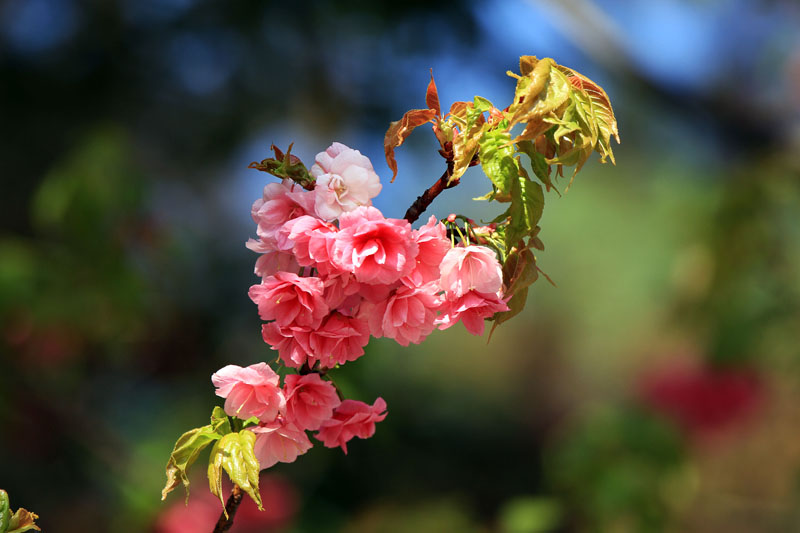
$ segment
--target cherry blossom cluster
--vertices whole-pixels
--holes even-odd
[[[380,397],[372,406],[352,400],[340,400],[332,383],[321,378],[327,370],[360,358],[370,338],[389,337],[404,346],[423,341],[435,328],[446,329],[461,321],[472,334],[482,335],[485,319],[508,309],[503,293],[503,274],[495,252],[489,248],[449,239],[446,226],[432,216],[424,226],[415,230],[407,220],[386,218],[371,202],[383,188],[368,158],[338,142],[317,156],[310,173],[315,179],[313,190],[307,190],[290,180],[268,184],[252,208],[258,239],[248,241],[247,247],[261,254],[254,269],[262,281],[248,291],[263,321],[262,338],[277,354],[284,365],[300,370],[298,375],[287,375],[281,388],[278,376],[264,363],[245,368],[228,365],[213,376],[218,395],[226,398],[225,411],[230,416],[258,418],[256,454],[263,469],[279,461],[289,463],[312,446],[305,432],[317,430],[315,437],[327,447],[341,446],[346,453],[346,443],[355,436],[366,439],[375,432],[375,423],[384,419],[386,404]]]
[[[315,435],[326,447],[333,448],[339,446],[347,453],[347,442],[356,436],[363,439],[371,437],[375,431],[375,423],[385,419],[386,403],[379,397],[372,406],[353,400],[341,400],[333,384],[323,379],[316,373],[287,375],[281,388],[279,376],[265,363],[258,363],[245,368],[234,365],[228,365],[212,375],[212,382],[217,388],[217,395],[226,398],[224,407],[226,414],[244,419],[257,418],[258,424],[248,428],[257,434],[254,451],[261,469],[269,468],[278,462],[292,462],[300,455],[305,453],[313,446],[305,431],[318,431]]]

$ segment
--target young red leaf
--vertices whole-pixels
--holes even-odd
[[[431,79],[427,88],[426,95],[426,104],[429,108],[434,110],[437,117],[441,117],[441,110],[440,103],[437,90],[431,68]]]
[[[437,115],[435,109],[416,109],[406,112],[400,120],[392,122],[385,135],[384,143],[385,155],[387,163],[393,173],[391,181],[393,182],[397,174],[397,163],[394,156],[394,149],[401,146],[413,129],[430,121]]]

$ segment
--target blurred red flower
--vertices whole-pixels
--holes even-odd
[[[698,440],[719,436],[747,424],[757,413],[765,398],[765,387],[755,370],[747,368],[716,368],[704,364],[681,361],[660,367],[645,373],[639,384],[639,395],[644,404],[673,420],[693,439]]]
[[[298,498],[296,490],[284,477],[272,474],[262,474],[260,481],[260,489],[264,511],[260,511],[249,497],[245,496],[236,513],[231,533],[260,533],[281,531],[290,524],[298,509]],[[176,498],[157,518],[153,529],[153,533],[195,533],[212,531],[222,511],[221,502],[213,496],[201,480],[191,493],[188,505],[184,505],[184,500]],[[224,493],[228,493],[231,487],[226,487]]]

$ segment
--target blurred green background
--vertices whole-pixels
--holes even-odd
[[[509,0],[373,2],[213,2],[206,0],[5,0],[0,5],[0,487],[9,492],[13,506],[35,511],[44,532],[208,532],[220,510],[206,490],[201,465],[188,509],[178,493],[159,501],[167,456],[182,431],[205,424],[216,399],[209,375],[227,363],[246,365],[275,358],[260,337],[260,320],[247,294],[255,258],[243,245],[255,233],[248,209],[270,177],[245,167],[267,156],[269,144],[289,145],[308,163],[335,139],[369,155],[385,186],[375,205],[396,218],[445,168],[429,131],[416,132],[398,152],[400,174],[393,185],[382,153],[383,132],[407,109],[421,107],[431,67],[444,105],[481,94],[503,107],[512,95],[518,55],[550,56],[605,86],[616,109],[623,144],[616,148],[617,167],[589,162],[567,194],[547,196],[539,264],[559,287],[537,281],[524,314],[498,328],[489,344],[458,326],[405,349],[385,339],[371,342],[366,356],[333,375],[349,398],[388,401],[389,413],[372,440],[351,442],[349,456],[318,445],[294,464],[279,465],[261,475],[265,514],[244,506],[232,531],[356,532],[800,532],[800,6],[789,0]],[[456,211],[488,218],[492,210],[468,200],[485,192],[487,184],[476,168],[431,206],[437,217]]]

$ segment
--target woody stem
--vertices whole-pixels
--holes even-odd
[[[233,524],[234,517],[238,508],[242,501],[243,497],[243,493],[241,489],[238,485],[234,484],[232,492],[225,505],[226,516],[225,512],[222,512],[212,533],[223,533],[229,531]]]
[[[448,159],[447,164],[447,168],[440,178],[436,182],[414,201],[414,203],[409,207],[404,216],[404,219],[411,223],[415,222],[439,194],[446,189],[456,186],[461,180],[455,180],[450,183],[450,178],[452,174],[454,164],[452,159]]]

